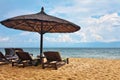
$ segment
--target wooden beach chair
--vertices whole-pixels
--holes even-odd
[[[43,63],[42,68],[43,66],[43,70],[45,67],[54,67],[57,71],[58,67],[59,67],[66,64],[67,63],[68,65],[69,61],[69,58],[63,60],[61,57],[59,52],[49,51],[48,52],[44,52],[45,58],[46,56],[47,61]]]
[[[10,58],[11,59],[11,63],[13,59],[14,60],[18,59],[18,56],[17,56],[14,48],[5,48],[5,56],[6,58]]]
[[[23,65],[21,66],[25,67],[25,65],[29,64],[27,65],[33,65],[34,60],[33,60],[28,52],[16,52],[17,55],[19,59],[17,61],[13,61],[12,64],[12,66],[15,66],[15,64],[19,65]]]
[[[10,63],[9,59],[4,56],[2,52],[0,52],[0,62],[4,63],[7,64],[5,63]]]
[[[5,48],[5,56],[7,57],[11,57],[15,55],[15,51],[14,48]]]

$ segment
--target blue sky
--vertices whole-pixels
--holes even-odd
[[[120,1],[118,0],[0,0],[0,21],[4,20],[5,19],[21,15],[37,13],[40,12],[42,6],[44,6],[45,10],[46,13],[54,16],[68,20],[80,26],[81,26],[81,30],[74,33],[67,34],[65,33],[60,34],[56,33],[57,34],[52,34],[48,33],[44,35],[44,47],[120,47],[120,9]],[[39,47],[39,34],[37,33],[30,32],[11,29],[10,29],[0,24],[0,47]]]

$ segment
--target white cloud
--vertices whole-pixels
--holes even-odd
[[[36,33],[24,31],[23,31],[18,34],[13,35],[9,35],[9,37],[0,37],[0,42],[6,42],[4,41],[8,42],[12,42],[19,43],[23,42],[26,43],[35,42],[39,42],[39,37],[40,35]]]
[[[73,43],[77,42],[78,42],[78,41],[74,39],[68,34],[60,34],[56,37],[45,37],[45,40],[52,42],[75,42]]]
[[[18,38],[25,37],[22,39],[18,41],[22,42],[39,42],[39,37],[40,35],[36,33],[32,32],[28,32],[27,31],[20,33],[18,37]]]
[[[76,34],[80,37],[82,38],[78,39],[82,42],[97,42],[95,41],[100,42],[109,42],[116,41],[120,41],[120,37],[118,33],[120,32],[120,27],[114,27],[116,24],[117,23],[117,25],[120,25],[120,23],[118,23],[119,20],[120,22],[120,16],[116,13],[112,13],[114,14],[107,14],[103,16],[102,16],[99,18],[94,19],[96,18],[89,18],[84,20],[83,23],[84,24],[86,24],[85,27],[82,28],[81,31],[77,32]]]
[[[1,37],[0,35],[0,42],[4,42],[9,41],[9,37]]]
[[[52,9],[51,10],[49,13],[50,14],[60,16],[65,19],[68,19],[74,22],[76,22],[75,18],[76,19],[80,19],[78,20],[86,18],[96,15],[100,16],[98,15],[104,15],[110,13],[119,12],[119,7],[120,1],[110,0],[112,1],[106,0],[101,0],[97,1],[93,0],[80,0],[82,1],[78,0],[70,0],[69,4],[70,3],[72,3],[70,6],[66,6],[65,4],[61,6],[62,5],[54,5],[56,6]],[[61,13],[65,15],[60,15]],[[66,3],[67,5],[67,2]],[[115,5],[117,6],[114,6]]]
[[[30,35],[30,32],[25,32],[27,31],[20,33],[20,36],[26,36]]]

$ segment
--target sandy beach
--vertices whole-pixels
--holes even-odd
[[[70,58],[70,63],[65,65],[61,67],[57,70],[55,70],[51,68],[42,69],[40,65],[36,67],[37,66],[28,66],[24,68],[20,67],[15,67],[17,66],[12,67],[11,64],[5,65],[0,65],[0,80],[120,80],[120,60],[101,59],[82,58]]]

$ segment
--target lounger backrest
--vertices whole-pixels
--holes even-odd
[[[5,55],[9,55],[14,56],[15,55],[15,51],[14,48],[5,48]]]
[[[45,58],[46,56],[47,61],[62,61],[61,57],[59,53],[60,52],[56,52],[48,51],[49,52],[44,52]]]
[[[1,51],[0,53],[0,59],[5,58],[5,57],[2,53]]]
[[[24,60],[32,60],[32,59],[28,52],[16,52],[17,56],[18,54],[19,59]]]
[[[22,48],[15,48],[15,52],[24,52]]]

